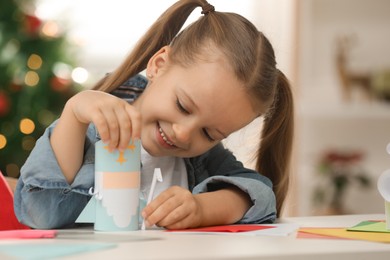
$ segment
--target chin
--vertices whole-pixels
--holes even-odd
[[[154,157],[170,156],[170,155],[165,153],[159,149],[151,142],[142,142],[142,146],[145,151],[150,155]]]
[[[152,149],[148,143],[142,142],[142,146],[145,151],[152,156],[158,156],[158,155],[155,150],[156,149]]]

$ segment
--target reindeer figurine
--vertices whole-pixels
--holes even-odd
[[[341,83],[342,89],[343,99],[348,102],[352,100],[352,92],[355,88],[359,88],[363,94],[366,100],[372,101],[374,95],[373,90],[371,84],[371,77],[370,73],[365,73],[361,72],[353,71],[348,67],[349,52],[354,43],[356,43],[356,37],[350,36],[342,36],[337,38],[336,53],[336,66]]]

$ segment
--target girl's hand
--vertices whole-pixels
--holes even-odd
[[[194,195],[188,190],[174,185],[163,192],[143,209],[142,215],[146,221],[146,226],[151,226],[155,225],[171,229],[182,229],[192,227],[197,227],[200,225],[202,217],[202,211],[201,206]]]
[[[70,105],[76,119],[81,123],[86,124],[93,123],[97,129],[103,142],[107,143],[109,145],[109,149],[114,150],[116,148],[123,152],[131,139],[139,139],[140,137],[141,120],[140,113],[131,105],[125,101],[110,94],[99,91],[87,90],[79,93],[69,100]]]

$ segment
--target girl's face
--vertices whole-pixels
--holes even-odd
[[[199,62],[186,68],[169,63],[169,47],[165,47],[152,57],[147,69],[152,78],[147,88],[134,104],[139,110],[142,116],[141,131],[142,146],[153,156],[193,157],[202,154],[214,146],[220,141],[251,122],[259,114],[254,109],[248,95],[244,91],[244,86],[235,76],[231,69],[223,59],[218,59],[214,62]]]

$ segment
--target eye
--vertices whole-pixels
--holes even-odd
[[[186,110],[180,102],[179,99],[176,99],[176,105],[179,110],[183,113],[188,114],[190,114],[188,110]]]
[[[202,129],[203,133],[207,139],[211,142],[214,142],[216,140],[212,138],[209,134],[205,128],[204,128]]]

